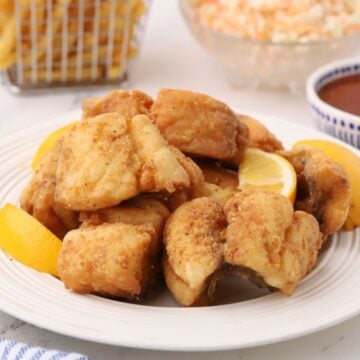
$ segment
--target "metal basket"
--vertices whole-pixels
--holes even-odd
[[[5,80],[12,90],[16,91],[57,87],[100,85],[106,85],[120,82],[126,79],[129,67],[138,52],[151,0],[15,0],[16,38],[16,63],[5,73]]]

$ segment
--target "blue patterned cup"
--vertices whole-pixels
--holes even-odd
[[[321,130],[346,142],[360,149],[360,116],[349,113],[332,106],[321,100],[318,94],[319,90],[327,84],[337,79],[360,73],[360,58],[353,58],[334,62],[322,67],[310,75],[307,82],[307,97],[318,125]],[[360,93],[359,100],[360,102]]]

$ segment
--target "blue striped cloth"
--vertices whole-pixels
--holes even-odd
[[[86,356],[80,354],[63,352],[56,350],[47,350],[43,348],[37,347],[27,344],[14,341],[10,341],[0,337],[0,360],[89,360]]]

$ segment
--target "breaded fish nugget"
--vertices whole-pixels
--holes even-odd
[[[80,213],[80,220],[82,223],[80,229],[91,227],[96,227],[106,223],[111,224],[123,223],[124,224],[139,226],[143,225],[147,227],[151,236],[151,241],[148,245],[149,249],[148,267],[144,276],[142,287],[142,295],[146,295],[150,293],[156,282],[161,268],[161,260],[160,258],[162,246],[162,233],[165,222],[169,215],[169,211],[165,205],[154,196],[150,195],[141,195],[126,201],[115,207],[99,210],[92,212],[84,212]]]
[[[176,275],[172,268],[169,264],[166,253],[163,258],[163,270],[165,277],[166,285],[173,296],[178,303],[184,306],[189,306],[196,305],[202,298],[207,296],[206,292],[207,288],[207,283],[205,282],[201,283],[198,287],[192,288],[184,281],[180,277]]]
[[[202,172],[192,160],[186,157],[179,151],[169,146],[158,130],[145,115],[138,115],[131,119],[127,119],[116,113],[112,113],[98,116],[75,125],[62,139],[58,165],[56,175],[56,190],[55,195],[57,202],[67,209],[83,211],[90,211],[113,206],[142,192],[155,192],[165,190],[171,192],[188,188],[202,182],[203,178]]]
[[[170,209],[173,210],[177,209],[180,205],[190,200],[201,197],[209,197],[215,199],[222,207],[226,202],[238,188],[238,176],[236,172],[221,166],[218,162],[201,160],[197,159],[195,161],[202,171],[204,175],[205,181],[187,190],[179,192],[176,192],[167,197],[168,204]]]
[[[161,240],[163,227],[166,220],[170,214],[168,208],[159,200],[150,196],[140,195],[139,196],[123,202],[119,205],[115,207],[103,209],[92,212],[81,212],[80,214],[81,228],[100,225],[104,223],[122,223],[134,225],[149,225],[153,227],[156,243]],[[154,245],[155,250],[158,251],[158,246]]]
[[[295,151],[278,153],[290,161],[294,167],[297,174],[298,182],[298,188],[295,208],[314,215],[319,222],[321,230],[325,237],[334,233],[340,230],[346,221],[350,209],[351,195],[351,185],[347,174],[340,164],[336,163],[320,150],[312,149],[299,149]]]
[[[100,225],[85,227],[68,232],[64,239],[58,260],[58,273],[66,288],[79,293],[93,293],[113,297],[125,298],[132,300],[140,300],[143,295],[144,289],[148,287],[149,275],[148,271],[152,264],[151,247],[152,238],[154,234],[151,226],[142,225],[138,226],[121,223],[104,223]]]
[[[249,142],[248,147],[260,149],[267,152],[273,152],[284,149],[282,143],[277,139],[275,135],[268,130],[261,122],[251,117],[244,115],[237,115],[238,120],[245,124],[248,128],[249,134]]]
[[[189,91],[181,90],[162,89],[158,94],[151,111],[151,118],[159,128],[166,140],[172,145],[178,148],[185,153],[191,155],[208,158],[222,160],[237,164],[239,163],[247,147],[248,139],[247,127],[238,121],[233,111],[225,104],[209,96]]]
[[[225,217],[221,207],[216,201],[210,198],[200,198],[187,202],[182,205],[171,215],[166,224],[164,233],[165,259],[164,275],[169,288],[173,293],[174,296],[181,305],[187,306],[192,305],[201,294],[206,288],[208,278],[210,277],[221,264],[223,259],[223,247],[224,233],[226,225]],[[194,291],[190,297],[181,290],[185,285]],[[183,287],[178,285],[178,280],[175,275],[185,283]],[[176,280],[176,284],[172,283]]]
[[[111,92],[102,99],[98,99],[90,98],[85,100],[83,104],[83,119],[91,118],[101,114],[117,112],[121,114],[123,117],[132,118],[139,114],[149,114],[153,101],[149,95],[137,90],[130,91],[120,90],[116,90]]]
[[[256,275],[271,288],[275,288],[287,295],[291,295],[298,284],[315,265],[318,253],[322,243],[322,238],[317,221],[313,216],[301,211],[294,211],[291,202],[286,198],[278,194],[264,191],[243,191],[235,194],[226,204],[224,210],[229,224],[226,231],[226,242],[224,246],[224,258],[226,263],[251,273],[250,279]]]
[[[40,222],[57,236],[61,238],[70,230],[78,227],[78,214],[64,208],[54,200],[56,183],[56,172],[59,150],[59,144],[56,144],[44,157],[35,171],[23,192],[20,199],[21,207]]]

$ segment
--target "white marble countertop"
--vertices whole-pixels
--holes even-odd
[[[261,91],[256,92],[235,90],[229,87],[221,71],[214,62],[194,41],[187,30],[181,18],[175,1],[156,0],[152,9],[147,33],[141,55],[134,69],[131,78],[131,86],[146,91],[153,95],[162,87],[186,88],[207,93],[223,100],[233,107],[253,111],[259,111],[284,118],[310,127],[314,127],[304,98],[292,96],[286,93],[272,93]],[[360,359],[360,343],[357,338],[360,331],[360,316],[327,330],[291,341],[250,349],[208,353],[196,353],[186,354],[192,359],[220,359],[226,360],[239,359],[249,360],[266,359],[308,359]],[[0,336],[31,343],[49,348],[56,348],[67,351],[74,351],[86,354],[92,360],[135,359],[182,359],[185,354],[130,349],[97,344],[70,338],[49,332],[18,320],[0,312]],[[87,91],[79,90],[55,94],[50,91],[41,95],[13,96],[0,84],[0,133],[1,137],[17,129],[50,119],[59,113],[80,107],[83,98],[89,95],[100,95],[109,90]]]

